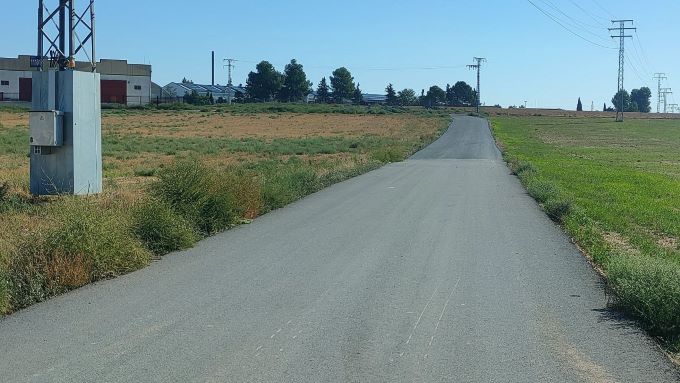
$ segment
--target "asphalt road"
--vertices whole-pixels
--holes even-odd
[[[243,226],[204,241],[192,250],[171,254],[148,268],[114,280],[92,285],[32,307],[0,321],[0,382],[677,382],[678,372],[652,341],[638,329],[609,311],[601,280],[561,230],[549,221],[503,164],[484,120],[458,116],[449,130],[439,141],[409,159],[339,184]]]

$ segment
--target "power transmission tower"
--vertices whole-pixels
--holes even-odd
[[[673,94],[671,88],[660,88],[660,93],[662,97],[663,101],[663,113],[667,113],[667,105],[668,107],[667,100],[667,95],[672,94]]]
[[[676,113],[678,105],[677,103],[671,103],[673,104],[668,104],[668,106],[670,109],[670,113]]]
[[[594,112],[595,108],[594,110],[594,101],[591,101],[591,110],[589,111]]]
[[[485,58],[481,58],[475,57],[472,59],[477,63],[475,64],[467,65],[468,68],[477,71],[477,90],[476,88],[477,96],[477,100],[476,111],[479,115],[480,111],[481,98],[480,83],[480,73],[481,67],[483,62],[487,62]]]
[[[617,94],[624,90],[624,50],[625,52],[624,46],[625,38],[632,38],[632,35],[625,35],[625,30],[637,30],[633,27],[625,27],[626,23],[633,23],[633,20],[611,20],[614,24],[618,23],[620,27],[614,28],[609,28],[609,32],[618,31],[619,35],[611,35],[612,38],[619,38],[620,42],[619,57],[618,82],[618,87]],[[620,97],[620,104],[617,109],[616,120],[618,122],[623,122],[624,106],[624,97]]]
[[[232,84],[232,68],[236,66],[232,63],[237,61],[239,60],[233,59],[228,59],[230,58],[222,60],[227,62],[228,63],[224,66],[228,67],[228,85],[231,86]]]
[[[653,78],[657,80],[658,80],[657,93],[657,113],[660,113],[661,110],[662,96],[661,90],[662,80],[666,80],[667,78],[665,74],[666,73],[655,73],[654,77]]]

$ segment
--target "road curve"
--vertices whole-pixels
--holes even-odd
[[[116,279],[92,285],[34,306],[0,321],[0,382],[550,382],[678,382],[678,372],[649,337],[608,310],[601,280],[561,230],[549,221],[501,161],[485,120],[457,116],[449,130],[437,142],[404,162],[392,164],[327,189],[228,232],[204,240],[191,250],[174,253],[145,269]]]

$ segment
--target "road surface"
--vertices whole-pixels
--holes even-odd
[[[148,268],[117,279],[92,285],[22,311],[0,321],[0,382],[669,382],[678,380],[677,371],[649,337],[608,310],[601,280],[560,229],[549,221],[501,161],[485,120],[458,116],[443,138],[406,161],[391,165],[334,186],[235,229],[205,240],[190,250],[171,254]]]

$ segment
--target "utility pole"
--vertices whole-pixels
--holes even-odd
[[[477,71],[477,100],[476,111],[479,115],[480,111],[481,100],[480,81],[480,73],[481,67],[483,62],[487,62],[485,58],[481,58],[475,57],[472,59],[477,63],[475,64],[467,65],[468,68]]]
[[[657,93],[657,113],[660,113],[661,110],[662,96],[661,90],[662,80],[666,80],[667,78],[665,74],[666,73],[655,73],[653,78],[657,80],[658,80]]]
[[[630,23],[633,24],[633,20],[612,20],[613,24],[619,23],[619,27],[615,28],[609,28],[610,32],[618,31],[619,35],[611,35],[612,38],[618,38],[620,41],[619,58],[618,81],[618,87],[617,94],[624,90],[624,46],[625,38],[632,38],[632,35],[626,35],[625,30],[637,30],[633,27],[626,27],[626,23]],[[620,96],[620,104],[617,109],[616,120],[618,122],[622,122],[624,117],[624,98]]]
[[[239,60],[233,59],[228,58],[226,59],[222,60],[228,63],[224,66],[228,67],[228,83],[227,85],[231,86],[232,84],[232,68],[236,66],[232,63],[237,61]]]
[[[525,99],[524,104],[525,110],[527,107],[527,99],[526,101]]]
[[[594,101],[591,101],[591,110],[589,111],[594,112],[595,108],[594,110]]]
[[[667,100],[667,95],[672,94],[671,88],[660,88],[660,93],[662,97],[663,101],[663,113],[667,113],[667,105],[668,107]]]

